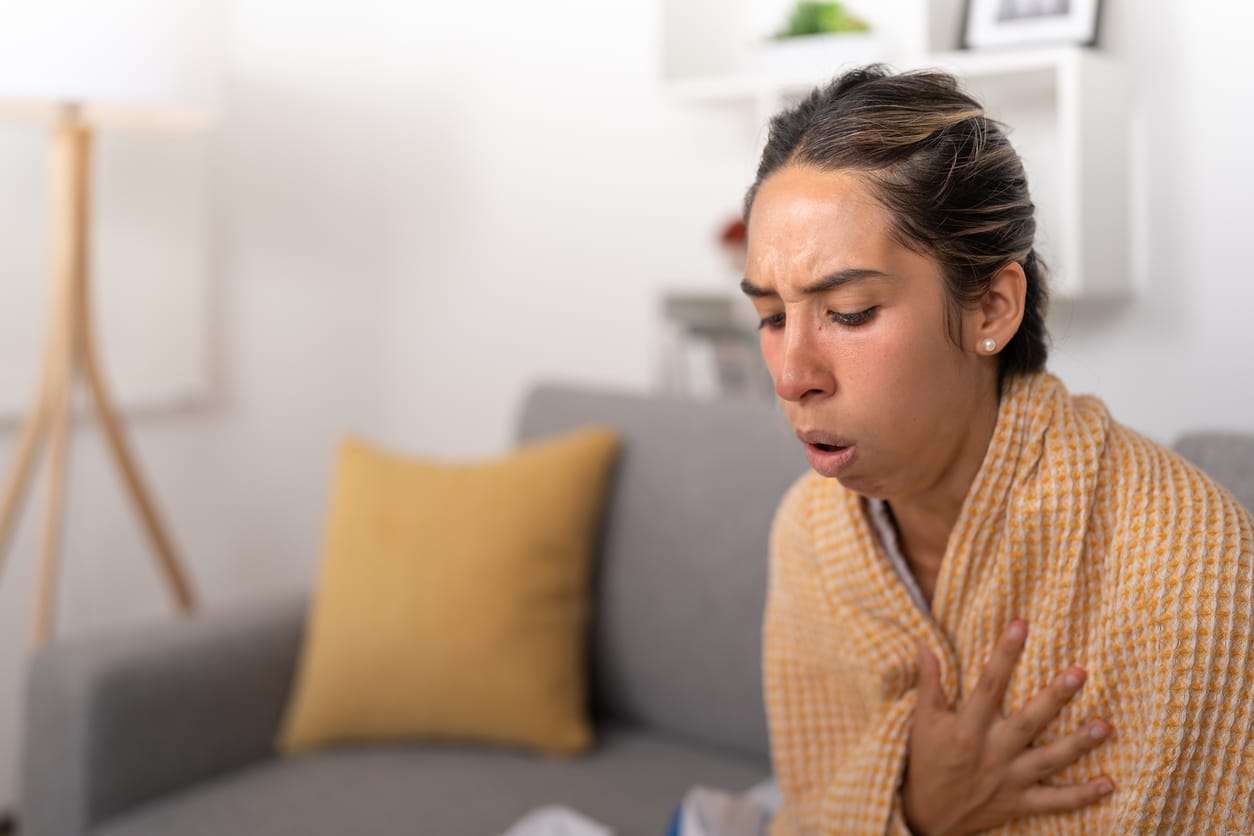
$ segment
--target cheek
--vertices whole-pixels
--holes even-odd
[[[963,373],[963,355],[943,330],[919,328],[895,347],[900,351],[893,362],[898,372],[897,389],[902,407],[897,418],[898,431],[905,437],[917,440],[946,434],[953,429],[955,417],[964,413],[960,408],[967,387]]]
[[[934,311],[923,311],[901,318],[895,325],[892,338],[885,341],[885,359],[899,370],[900,376],[909,380],[912,385],[932,389],[946,386],[947,371],[953,369],[962,359],[960,351],[949,338],[943,321],[937,321]]]
[[[897,438],[911,438],[932,432],[933,426],[940,418],[957,385],[954,372],[959,354],[942,329],[920,316],[897,318],[857,346],[857,360],[845,363],[843,379],[847,390],[855,390],[863,395],[858,400],[865,405],[865,417]]]

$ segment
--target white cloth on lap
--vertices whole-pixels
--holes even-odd
[[[700,786],[690,789],[679,804],[677,828],[671,831],[678,836],[764,836],[768,823],[780,800],[779,788],[774,780],[767,780],[740,794]],[[567,807],[559,805],[549,805],[531,811],[511,827],[503,836],[614,836],[611,829]]]
[[[570,808],[558,805],[550,805],[533,810],[513,825],[503,836],[613,836],[613,831]]]
[[[780,803],[779,787],[773,779],[756,785],[745,793],[737,794],[704,787],[694,787],[687,792],[681,808],[677,836],[765,836],[771,816]]]

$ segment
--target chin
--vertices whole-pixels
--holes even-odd
[[[882,500],[890,500],[889,493],[886,487],[881,481],[860,474],[845,474],[834,477],[844,488],[867,498]]]

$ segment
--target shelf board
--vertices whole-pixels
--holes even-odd
[[[1098,54],[1089,48],[1074,46],[1057,46],[1026,49],[959,50],[935,53],[889,64],[899,70],[931,68],[945,69],[964,79],[992,78],[1035,73],[1053,72]],[[667,81],[666,88],[675,98],[688,103],[701,104],[729,104],[749,102],[766,96],[795,95],[809,90],[827,80],[811,76],[797,77],[774,77],[762,74],[742,73],[734,75],[698,77]]]
[[[932,54],[907,63],[902,69],[933,68],[945,69],[968,78],[1009,75],[1053,70],[1079,60],[1081,56],[1092,51],[1083,47],[1067,46],[1022,49],[957,50]]]

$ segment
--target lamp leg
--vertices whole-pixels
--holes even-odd
[[[86,375],[93,397],[97,415],[105,432],[109,447],[119,468],[179,606],[185,612],[192,612],[195,608],[194,598],[188,582],[170,541],[166,535],[156,510],[149,498],[127,444],[119,421],[111,405],[90,344],[84,344],[84,354]]]
[[[49,427],[52,409],[65,385],[63,378],[70,361],[67,342],[71,337],[70,319],[73,305],[73,287],[69,277],[73,262],[72,243],[62,237],[72,233],[71,201],[67,196],[67,188],[72,181],[72,166],[67,157],[69,146],[64,130],[58,129],[50,156],[50,172],[53,185],[51,226],[55,233],[54,272],[50,286],[50,297],[41,372],[41,380],[33,409],[25,421],[15,456],[9,471],[3,503],[0,507],[0,561],[2,561],[33,470],[32,466]]]
[[[88,175],[90,140],[85,128],[78,123],[76,109],[70,108],[54,133],[50,156],[54,241],[52,257],[54,300],[49,326],[44,375],[43,405],[48,423],[49,447],[45,501],[36,602],[31,635],[32,646],[41,647],[49,640],[53,624],[63,512],[75,366],[79,359],[79,322],[82,317],[87,258]]]
[[[131,453],[115,410],[112,405],[95,352],[90,319],[90,292],[85,259],[75,274],[75,292],[73,296],[77,303],[72,320],[73,336],[71,343],[76,347],[76,359],[80,361],[94,402],[95,413],[104,431],[108,446],[119,469],[180,609],[189,613],[196,607],[188,581],[142,480],[134,457]],[[84,129],[79,133],[78,150],[80,185],[79,194],[86,195],[90,134]],[[89,226],[87,219],[88,205],[84,199],[78,209],[83,220],[79,227],[85,231]]]
[[[3,502],[0,506],[0,572],[2,568],[9,537],[20,508],[32,470],[32,465],[46,427],[46,395],[41,393],[32,412],[26,419],[15,456],[9,469]]]
[[[46,485],[44,526],[43,527],[36,610],[32,624],[31,643],[35,648],[43,647],[50,637],[55,608],[55,597],[64,504],[70,422],[72,375],[70,365],[71,357],[65,356],[58,389],[50,393],[49,402],[50,411],[48,477]]]

